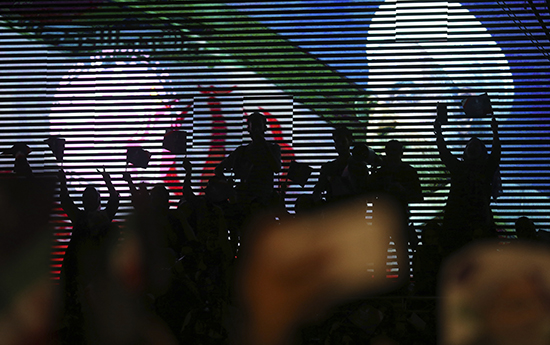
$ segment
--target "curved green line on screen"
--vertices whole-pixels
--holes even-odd
[[[116,25],[128,19],[133,19],[160,30],[167,35],[171,35],[175,32],[191,40],[190,50],[175,53],[163,50],[161,58],[188,63],[193,62],[213,68],[231,66],[246,69],[267,80],[331,124],[344,123],[362,127],[367,125],[369,110],[373,102],[362,88],[337,71],[331,68],[311,54],[255,20],[223,3],[193,3],[185,1],[172,1],[168,3],[163,1],[111,0],[115,3],[104,3],[94,12],[72,18],[71,25],[81,25],[89,32],[89,28],[112,30],[116,30]],[[48,41],[61,49],[82,52],[86,51],[65,40],[64,35],[39,37],[40,33],[32,31],[30,35],[36,38]],[[12,12],[6,19],[21,32],[21,23],[29,23],[29,19]],[[88,46],[88,51],[97,52],[97,46]],[[38,28],[41,23],[35,23]]]
[[[344,76],[326,65],[304,50],[297,47],[280,35],[225,4],[215,3],[195,3],[185,2],[175,10],[173,1],[169,4],[159,2],[143,5],[143,3],[135,0],[114,0],[175,25],[180,22],[191,20],[207,29],[208,33],[200,38],[214,45],[211,53],[225,54],[231,60],[242,65],[267,79],[330,122],[340,122],[342,114],[360,120],[368,111],[364,108],[365,102],[359,99],[364,96],[364,91]],[[207,62],[213,65],[230,62],[218,56]],[[281,50],[289,58],[289,62],[281,61]],[[231,52],[236,46],[239,50],[238,55]],[[278,48],[274,53],[269,49],[273,47]],[[230,16],[230,21],[223,19]],[[305,75],[304,70],[309,71]]]

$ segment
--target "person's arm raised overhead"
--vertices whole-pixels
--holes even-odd
[[[61,206],[71,221],[75,221],[79,208],[75,205],[74,201],[70,196],[68,190],[67,181],[65,172],[61,169],[58,173],[58,177],[60,184],[60,200]]]
[[[123,180],[127,182],[129,186],[130,192],[132,196],[134,199],[137,193],[137,189],[133,181],[129,172],[124,172],[122,175]]]
[[[119,196],[112,182],[110,175],[106,172],[104,166],[102,171],[97,171],[101,173],[109,192],[109,198],[105,210],[108,216],[112,221],[118,209],[119,205]]]
[[[443,162],[448,169],[451,168],[458,163],[458,159],[451,153],[447,147],[443,136],[441,123],[437,119],[434,123],[434,132],[436,136],[436,142],[439,152],[441,161]]]

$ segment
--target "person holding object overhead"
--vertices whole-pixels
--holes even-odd
[[[59,174],[61,206],[73,224],[73,232],[79,235],[100,236],[105,234],[118,209],[119,203],[119,196],[114,187],[109,174],[103,169],[101,174],[110,194],[106,208],[101,211],[100,195],[96,188],[92,186],[87,186],[82,195],[82,200],[83,210],[79,209],[69,195],[67,185],[66,175],[62,169]]]
[[[438,118],[433,125],[438,149],[442,161],[450,173],[451,179],[450,191],[444,211],[443,228],[445,234],[446,246],[450,251],[455,250],[473,240],[492,236],[494,228],[493,216],[490,205],[492,196],[495,200],[500,190],[500,184],[498,172],[501,155],[501,146],[498,134],[498,124],[496,118],[491,113],[492,145],[490,154],[484,144],[478,137],[472,137],[467,143],[461,160],[454,156],[447,147],[443,136],[441,123]]]
[[[112,232],[112,222],[119,206],[119,196],[113,185],[109,174],[103,169],[101,173],[110,194],[106,208],[101,210],[100,195],[96,188],[92,186],[87,186],[82,195],[83,210],[76,206],[68,191],[66,176],[62,169],[59,173],[61,206],[66,213],[73,226],[71,238],[64,257],[61,280],[65,290],[65,318],[67,322],[66,333],[61,337],[69,343],[80,343],[84,338],[90,336],[89,331],[83,328],[85,320],[90,320],[95,311],[90,300],[91,292],[96,283],[104,278],[108,269],[108,258],[111,248],[115,245],[118,238],[118,232]]]

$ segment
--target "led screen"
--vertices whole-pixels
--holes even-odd
[[[474,135],[491,144],[490,119],[466,117],[460,103],[467,96],[488,93],[500,127],[503,154],[500,167],[503,193],[492,205],[500,231],[510,231],[517,216],[532,216],[541,230],[549,228],[549,138],[548,9],[546,1],[523,2],[381,1],[287,1],[232,3],[145,2],[96,0],[81,2],[77,5],[11,2],[0,18],[1,149],[6,150],[16,142],[27,142],[33,151],[28,158],[35,172],[55,172],[61,167],[67,171],[71,193],[77,197],[88,183],[102,186],[98,169],[106,167],[122,197],[121,219],[130,209],[129,191],[120,174],[129,170],[137,182],[166,183],[173,189],[172,202],[177,202],[184,173],[181,167],[182,155],[174,155],[161,147],[165,132],[176,129],[187,132],[187,157],[193,164],[193,188],[199,193],[214,166],[231,151],[249,139],[243,117],[257,109],[268,116],[268,136],[282,146],[284,170],[276,179],[277,186],[285,181],[286,167],[293,160],[310,164],[314,172],[304,187],[291,184],[287,192],[287,203],[291,212],[296,195],[310,193],[316,182],[321,164],[336,157],[330,130],[343,123],[353,131],[355,142],[365,142],[381,154],[386,142],[395,138],[406,144],[405,160],[418,170],[424,191],[424,202],[413,205],[411,220],[418,229],[427,221],[440,215],[448,192],[448,178],[438,157],[433,130],[437,102],[447,104],[449,121],[444,134],[453,153],[460,156],[467,140]],[[140,146],[153,154],[148,168],[139,168],[126,163],[127,148]],[[67,139],[63,161],[56,160],[43,141],[52,134]],[[13,167],[13,159],[5,155],[0,162],[2,171],[9,173]],[[56,213],[57,222],[65,221],[62,213]]]

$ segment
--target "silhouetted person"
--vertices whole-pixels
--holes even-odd
[[[151,221],[150,229],[154,229],[159,241],[155,241],[158,245],[164,248],[170,248],[174,253],[174,257],[178,257],[183,246],[196,239],[194,231],[187,222],[184,215],[180,212],[174,209],[170,209],[170,197],[169,192],[164,185],[156,185],[149,191],[143,184],[138,190],[133,183],[129,173],[124,173],[123,177],[129,184],[132,195],[133,205],[137,212],[146,213],[151,219],[143,221]]]
[[[27,159],[28,155],[31,151],[27,144],[21,143],[17,143],[12,147],[3,153],[12,155],[15,159],[13,172],[14,172],[16,176],[28,177],[32,177],[33,175],[32,169]]]
[[[313,190],[313,198],[316,203],[324,196],[327,202],[333,202],[343,200],[365,192],[367,186],[369,173],[361,154],[352,156],[351,146],[353,141],[351,131],[344,127],[337,127],[333,132],[333,138],[338,157],[333,160],[322,165],[318,181]]]
[[[515,223],[515,229],[516,235],[518,240],[527,241],[537,241],[539,240],[536,227],[533,221],[527,217],[523,216],[517,219]]]
[[[498,172],[501,154],[501,147],[498,135],[498,125],[496,120],[493,116],[491,124],[493,135],[491,154],[487,154],[487,149],[481,140],[476,137],[471,138],[465,148],[462,161],[453,156],[446,146],[443,136],[440,123],[436,121],[434,127],[440,156],[442,161],[450,173],[451,179],[451,184],[444,215],[443,224],[447,248],[451,250],[456,249],[473,240],[492,236],[494,230],[493,215],[490,207],[491,197],[497,197],[495,191],[499,186],[495,183],[495,177]]]
[[[179,204],[178,209],[182,212],[189,223],[194,230],[198,241],[204,246],[208,238],[213,237],[225,240],[224,246],[229,246],[228,239],[228,228],[224,211],[231,210],[230,199],[234,199],[234,192],[231,184],[226,179],[220,179],[215,176],[210,178],[204,191],[204,195],[196,196],[191,188],[191,183],[192,165],[187,159],[183,162],[186,173],[183,191],[185,201]]]
[[[138,209],[148,204],[150,195],[145,183],[140,183],[137,187],[134,183],[129,172],[124,172],[122,175],[123,180],[127,182],[129,187],[132,203],[135,209]]]
[[[106,208],[101,210],[100,194],[94,187],[88,186],[83,193],[82,198],[83,209],[78,208],[69,195],[65,173],[61,170],[59,174],[60,184],[60,192],[61,206],[71,221],[73,228],[70,242],[64,256],[62,280],[65,285],[66,297],[65,301],[66,317],[69,322],[67,339],[69,343],[82,340],[84,336],[82,326],[87,322],[93,322],[93,312],[90,289],[94,288],[94,283],[103,278],[107,272],[109,253],[118,238],[118,233],[114,231],[111,223],[118,209],[119,203],[119,197],[107,172],[103,171],[101,174],[108,188],[110,195]]]
[[[229,264],[234,257],[229,244],[227,228],[222,210],[214,203],[223,202],[224,190],[233,191],[232,186],[228,185],[218,192],[218,187],[210,184],[205,195],[195,195],[191,187],[192,165],[188,160],[184,159],[185,178],[183,188],[183,197],[176,210],[170,208],[168,191],[163,185],[157,185],[149,192],[144,188],[136,189],[129,174],[123,174],[124,179],[129,183],[131,191],[136,196],[133,200],[136,211],[132,218],[143,240],[142,252],[149,248],[145,270],[150,272],[149,277],[165,278],[155,272],[160,270],[169,274],[167,286],[161,293],[149,293],[154,299],[154,310],[182,343],[192,340],[182,338],[181,332],[186,314],[192,309],[205,307],[211,300],[213,295],[226,297],[228,293],[226,276]]]
[[[230,216],[234,215],[229,199],[235,198],[233,190],[226,180],[213,176],[209,180],[203,196],[195,196],[189,186],[185,186],[186,202],[178,206],[196,230],[199,245],[194,248],[194,258],[197,262],[197,269],[193,279],[201,293],[203,301],[209,301],[213,298],[228,299],[228,283],[231,279],[231,269],[238,246],[238,229],[234,228],[235,224],[231,224],[234,220],[226,219],[225,211],[230,212]],[[192,166],[187,160],[184,164],[186,172],[186,180],[190,179]],[[229,238],[229,229],[231,233],[231,242]],[[234,226],[229,228],[228,223]]]
[[[379,168],[382,163],[382,158],[371,148],[364,143],[356,143],[351,151],[351,158],[348,164],[348,171],[349,169],[351,183],[354,190],[355,194],[368,194],[374,191],[373,174]]]
[[[398,140],[390,140],[385,147],[385,157],[383,157],[382,164],[379,170],[374,174],[373,183],[378,191],[385,193],[395,199],[399,204],[401,208],[405,223],[408,224],[409,214],[409,203],[421,202],[423,198],[420,181],[416,170],[410,165],[402,161],[403,153],[403,146]]]
[[[108,235],[111,227],[111,223],[114,218],[119,206],[119,197],[113,185],[109,174],[104,171],[101,174],[109,191],[110,195],[106,207],[101,210],[100,195],[96,188],[92,186],[87,186],[82,195],[82,203],[83,209],[77,207],[68,192],[67,183],[65,174],[62,170],[59,175],[60,179],[60,192],[61,206],[71,221],[73,228],[69,248],[73,248],[75,248],[85,242],[92,242],[97,246]]]
[[[274,187],[274,176],[281,170],[281,151],[278,144],[265,140],[265,132],[267,128],[267,121],[264,115],[258,112],[254,112],[247,117],[247,127],[252,139],[251,143],[240,146],[221,162],[215,169],[215,173],[218,178],[224,180],[224,171],[228,170],[234,172],[235,178],[240,180],[236,187],[237,201],[245,205],[249,205],[253,202],[266,206],[270,204],[275,192]]]

